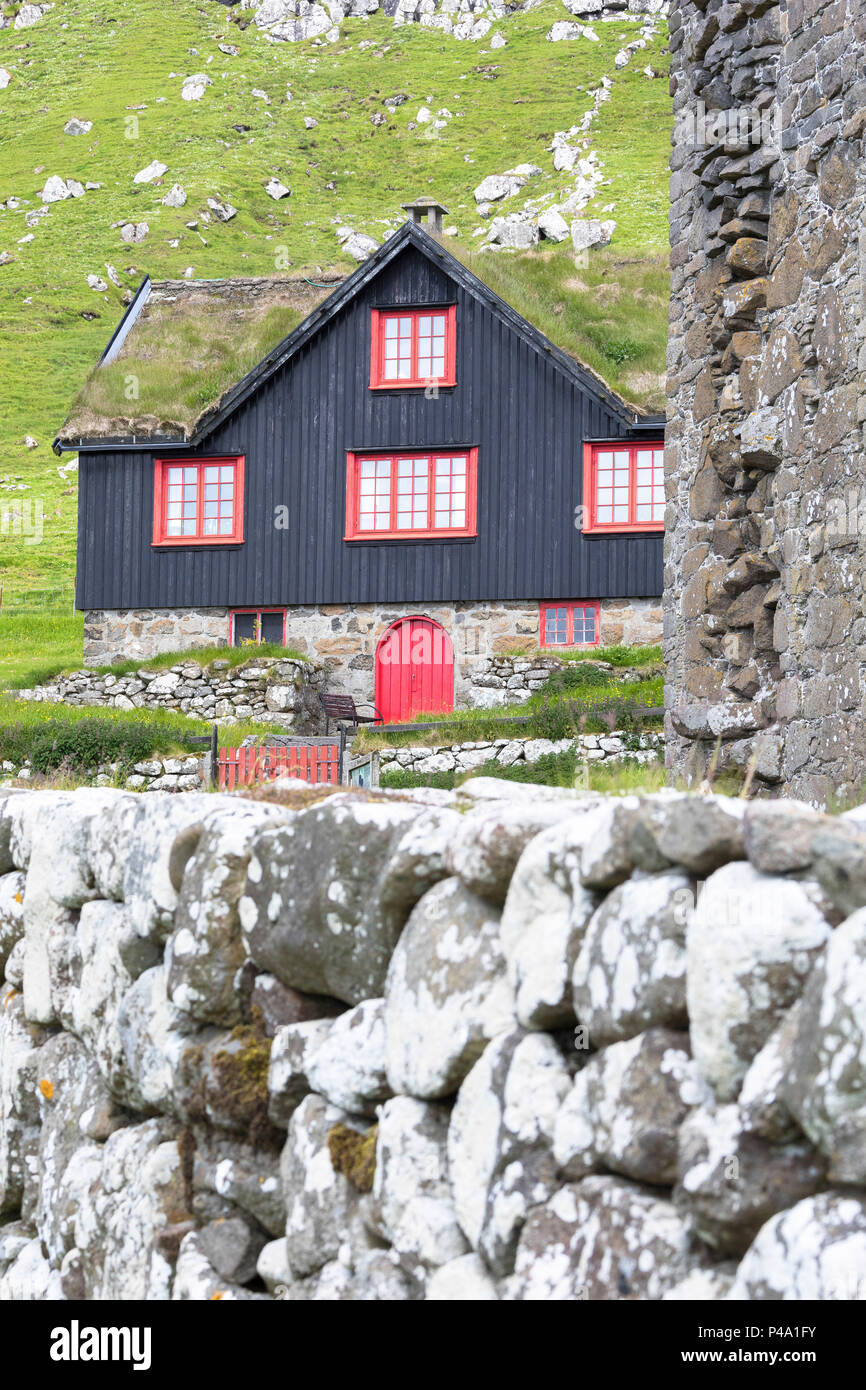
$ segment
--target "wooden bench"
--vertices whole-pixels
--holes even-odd
[[[326,693],[319,696],[326,716],[326,736],[330,731],[330,720],[349,723],[356,729],[363,723],[377,724],[382,722],[382,716],[372,703],[366,704],[362,707],[374,710],[372,715],[359,713],[359,709],[352,696]]]

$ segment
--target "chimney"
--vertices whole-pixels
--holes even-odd
[[[413,223],[425,228],[430,233],[441,236],[443,229],[443,218],[449,210],[431,198],[420,198],[413,202],[401,206]]]

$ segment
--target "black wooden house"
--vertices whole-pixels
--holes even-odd
[[[300,324],[189,427],[176,427],[148,403],[128,406],[121,421],[91,406],[73,413],[54,445],[80,451],[77,604],[86,614],[85,660],[94,663],[216,643],[276,641],[329,662],[332,688],[375,702],[391,718],[458,703],[492,703],[507,698],[482,679],[492,656],[517,649],[659,639],[664,502],[661,419],[639,415],[588,369],[550,342],[446,250],[442,240],[411,220],[313,309]],[[175,315],[196,302],[196,284],[159,286],[145,280],[94,374],[135,364],[136,336],[166,301]],[[265,282],[231,282],[233,313],[241,300]],[[220,285],[208,284],[200,293],[219,298]]]

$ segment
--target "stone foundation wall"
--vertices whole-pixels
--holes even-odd
[[[492,662],[506,653],[539,647],[539,605],[536,601],[403,605],[333,605],[294,607],[287,609],[286,646],[328,666],[328,689],[351,695],[360,703],[373,700],[375,652],[378,642],[392,623],[408,615],[427,616],[442,624],[452,641],[455,655],[455,703],[458,707],[492,705],[507,701],[489,693],[496,687],[478,682],[477,677],[491,674]],[[141,610],[89,612],[85,616],[85,663],[91,666],[129,658],[145,660],[161,652],[197,646],[226,645],[230,637],[229,609]],[[661,642],[662,632],[661,599],[605,599],[601,607],[601,643],[635,645]],[[525,698],[535,686],[529,681],[512,686],[520,692],[506,700]]]
[[[606,798],[476,778],[458,792],[300,794],[269,803],[234,795],[143,795],[106,789],[0,795],[0,1300],[374,1301],[863,1300],[866,1284],[866,814],[834,818],[795,805],[678,794]]]
[[[833,794],[848,796],[862,785],[866,738],[863,714],[866,529],[860,522],[866,498],[864,352],[866,169],[863,146],[866,103],[862,58],[866,35],[865,0],[735,1],[720,7],[702,0],[683,0],[670,17],[675,111],[671,189],[671,295],[668,392],[665,638],[670,765],[676,774],[700,779],[721,735],[721,766],[757,759],[758,783],[821,804]]]

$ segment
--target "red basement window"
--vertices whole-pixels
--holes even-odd
[[[371,389],[420,388],[431,386],[451,386],[456,384],[456,305],[441,309],[417,309],[393,311],[373,309],[372,316]]]
[[[600,639],[600,600],[567,602],[545,603],[540,606],[540,645],[544,647],[597,645]]]
[[[237,544],[243,541],[244,456],[215,458],[155,460],[153,544],[161,546],[180,545]]]
[[[232,611],[232,631],[231,638],[233,646],[241,646],[249,643],[285,645],[286,609],[240,609]]]
[[[613,442],[584,445],[583,533],[642,531],[664,530],[665,493],[664,488],[664,447],[661,441],[638,443]]]
[[[454,452],[429,451],[414,453],[364,455],[350,452],[347,457],[346,540],[365,539],[464,537],[476,535],[476,493],[477,449]]]

